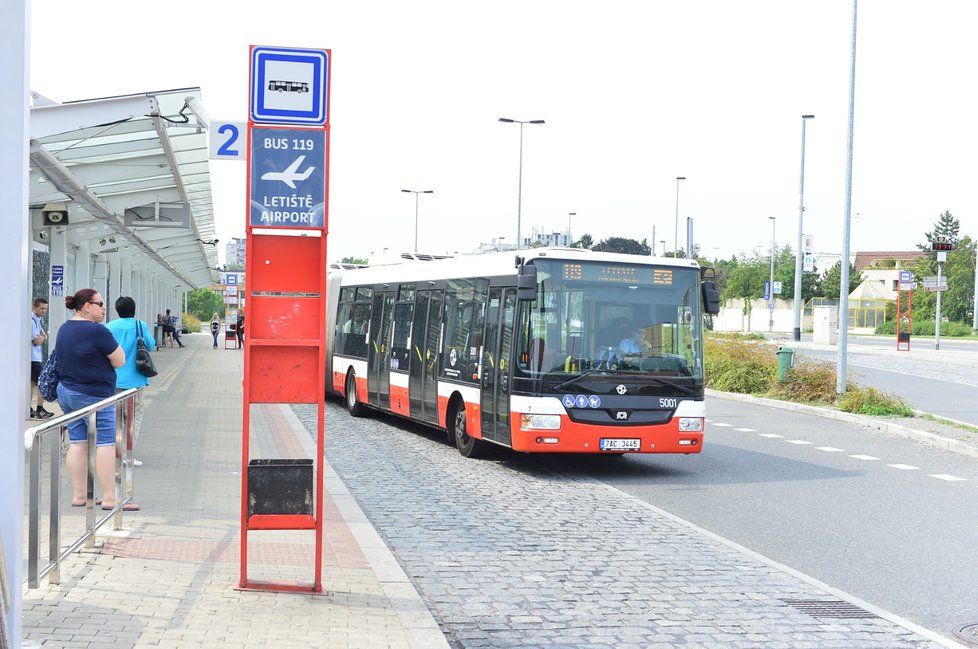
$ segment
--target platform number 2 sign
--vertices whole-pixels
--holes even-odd
[[[209,159],[223,159],[246,160],[247,138],[247,124],[242,122],[212,121],[209,126]]]

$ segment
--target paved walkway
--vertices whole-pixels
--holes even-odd
[[[136,499],[144,510],[125,516],[125,532],[115,533],[108,524],[98,535],[99,551],[74,554],[62,565],[62,584],[26,591],[24,607],[25,646],[110,647],[444,647],[449,646],[409,580],[332,469],[327,467],[326,532],[324,579],[325,595],[275,594],[235,591],[238,577],[242,354],[234,350],[210,350],[210,335],[185,336],[188,348],[155,353],[160,373],[148,391],[146,415],[135,455],[145,464],[136,470]],[[309,532],[265,532],[251,534],[250,578],[312,582],[313,533]],[[260,405],[253,414],[253,457],[311,457],[316,447],[288,407]],[[81,527],[81,511],[69,507],[70,490],[62,488],[66,546]]]

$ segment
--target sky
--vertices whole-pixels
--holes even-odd
[[[707,258],[768,250],[774,216],[777,245],[796,245],[802,114],[815,114],[807,128],[804,228],[821,256],[842,250],[852,2],[839,0],[580,2],[454,2],[210,1],[187,5],[110,0],[93,3],[35,0],[32,6],[31,87],[57,102],[198,85],[213,118],[246,121],[249,44],[332,49],[329,258],[366,257],[413,249],[415,200],[400,189],[433,189],[420,202],[420,250],[429,253],[464,252],[497,236],[515,240],[520,128],[497,118],[545,119],[546,125],[523,127],[522,229],[565,230],[570,212],[573,237],[588,233],[596,240],[616,236],[673,242],[678,176],[686,177],[679,190],[679,217],[694,217],[694,238]],[[852,205],[852,250],[911,250],[945,209],[961,219],[962,234],[978,235],[978,175],[975,64],[978,59],[978,3],[962,0],[864,0],[859,2]],[[217,234],[222,242],[245,233],[245,163],[232,161],[210,162]]]

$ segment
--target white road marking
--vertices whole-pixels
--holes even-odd
[[[946,481],[965,481],[967,479],[947,474],[932,474],[927,477],[931,477]]]
[[[801,440],[786,440],[786,443],[794,444],[799,445],[810,445],[813,443],[812,442]]]
[[[816,447],[818,451],[819,450],[827,452],[844,452],[844,449],[839,448],[835,447],[827,446],[825,447]]]
[[[736,428],[735,430],[739,432],[756,432],[756,430],[755,429],[747,428]]]
[[[763,437],[770,438],[781,438],[782,436],[778,434],[769,434],[771,433],[765,434],[762,433],[758,435]]]
[[[919,468],[911,465],[901,464],[890,464],[886,466],[888,466],[896,469],[903,470],[919,470]]]
[[[849,457],[865,461],[878,461],[880,458],[872,456],[856,454],[857,455],[849,455]]]
[[[732,427],[732,424],[724,423],[712,423],[713,426],[720,427]]]

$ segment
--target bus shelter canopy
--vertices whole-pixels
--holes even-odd
[[[102,252],[121,252],[161,266],[190,288],[205,287],[216,281],[217,256],[206,137],[207,124],[199,88],[186,88],[114,97],[57,103],[35,94],[30,123],[30,204],[36,220],[46,204],[66,203],[70,212],[69,223],[64,226],[74,238],[94,239],[105,238],[108,246]]]

